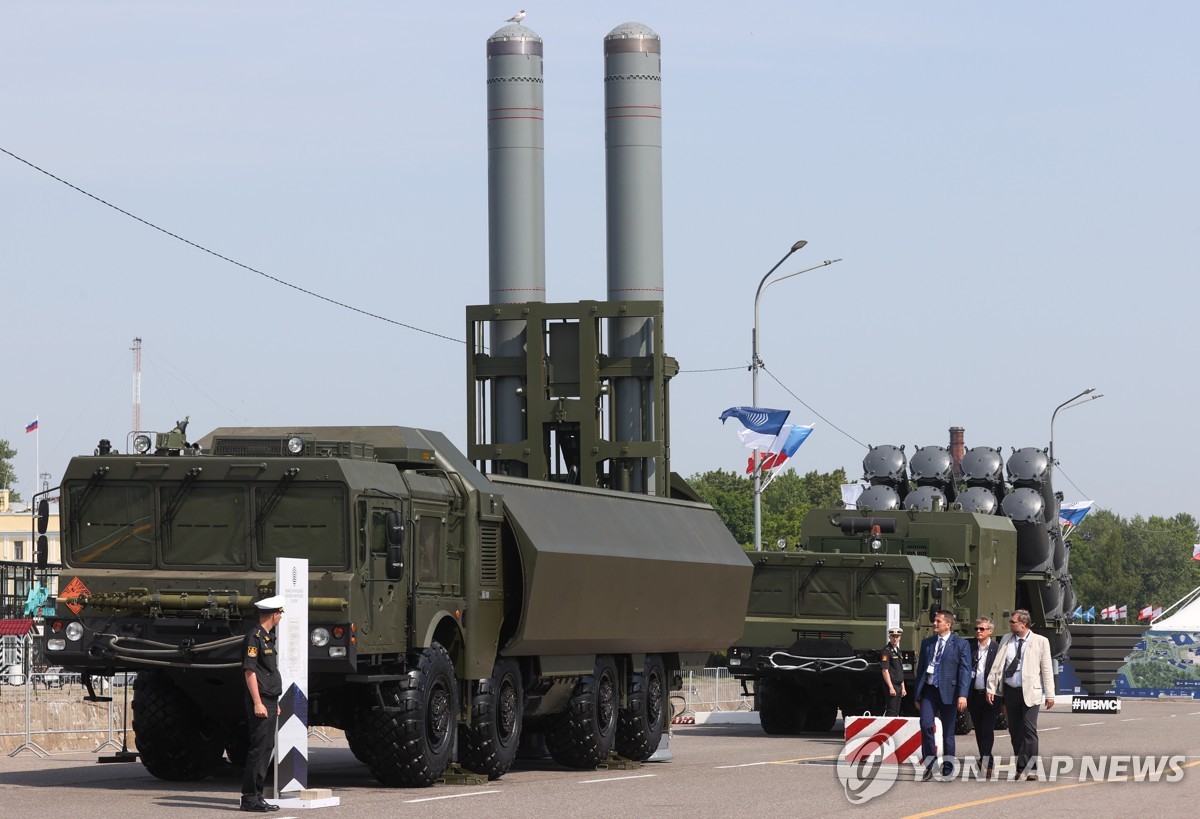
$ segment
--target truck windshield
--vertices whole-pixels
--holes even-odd
[[[273,567],[276,557],[307,557],[312,567],[342,568],[347,564],[346,503],[344,490],[339,486],[305,486],[291,485],[277,500],[261,523],[261,543],[257,559],[259,564]],[[259,492],[258,504],[266,503],[270,492]]]
[[[246,564],[247,522],[247,486],[238,485],[195,485],[190,488],[184,502],[178,504],[163,537],[162,557],[163,565],[240,567]],[[164,509],[179,487],[163,487],[161,501]]]
[[[96,485],[80,515],[75,520],[69,546],[72,561],[77,564],[136,566],[150,565],[153,559],[153,548],[155,535],[153,494],[148,484],[114,484]],[[67,487],[73,508],[86,488],[82,483]]]

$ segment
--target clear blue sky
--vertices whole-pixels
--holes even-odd
[[[602,37],[625,20],[647,24],[663,37],[665,260],[668,350],[686,369],[672,384],[674,468],[682,474],[744,467],[745,454],[720,411],[750,401],[750,332],[756,283],[797,238],[810,242],[780,274],[837,256],[845,262],[771,287],[762,310],[762,400],[818,427],[794,460],[798,470],[861,469],[862,443],[945,444],[949,425],[965,426],[968,445],[1046,446],[1053,407],[1088,386],[1106,397],[1058,416],[1055,445],[1067,500],[1089,498],[1124,515],[1197,513],[1197,283],[1200,6],[1191,2],[643,3],[529,6],[526,23],[545,40],[547,284],[551,302],[605,297]],[[4,148],[145,219],[295,285],[435,333],[462,338],[464,304],[487,301],[485,41],[518,7],[492,3],[116,2],[9,3],[0,30]],[[220,424],[401,424],[432,427],[464,442],[463,346],[334,307],[176,242],[0,154],[0,301],[8,338],[0,434],[18,448],[19,489],[28,496],[36,481],[35,437],[23,425],[40,416],[40,465],[56,484],[68,458],[109,437],[121,449],[131,424],[132,338],[144,339],[143,426],[165,428],[188,413],[194,438]]]

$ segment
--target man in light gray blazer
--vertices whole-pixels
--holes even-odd
[[[1010,633],[1000,643],[997,656],[987,680],[987,695],[989,703],[1001,696],[1007,713],[1010,737],[1017,760],[1017,776],[1037,780],[1036,762],[1038,755],[1037,717],[1042,703],[1049,709],[1053,707],[1055,691],[1050,645],[1046,638],[1030,631],[1031,618],[1028,611],[1019,608],[1009,617]]]

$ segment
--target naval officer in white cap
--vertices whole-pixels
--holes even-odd
[[[240,810],[254,812],[278,811],[280,806],[267,803],[263,797],[263,789],[274,751],[276,727],[280,711],[279,700],[282,693],[282,681],[278,666],[278,657],[275,630],[283,613],[283,598],[277,595],[255,602],[259,617],[258,624],[248,631],[243,641],[242,663],[246,692],[245,701],[249,731],[249,746],[242,789]]]

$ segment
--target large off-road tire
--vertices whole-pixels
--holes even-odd
[[[550,720],[546,732],[546,743],[552,758],[558,763],[567,767],[584,770],[593,769],[613,751],[616,735],[619,690],[616,665],[611,656],[602,655],[597,658],[593,674],[582,677],[575,686],[567,709]]]
[[[519,666],[514,659],[497,658],[490,677],[471,683],[471,725],[459,725],[459,763],[466,769],[479,774],[486,774],[491,781],[497,779],[511,768],[520,746],[524,709],[524,693]]]
[[[364,733],[356,723],[346,725],[344,730],[349,748],[357,760],[366,764],[368,759],[365,744]],[[369,716],[372,712],[367,711],[365,714]]]
[[[454,743],[458,698],[457,682],[449,655],[441,645],[434,643],[429,647],[410,656],[412,668],[402,680],[379,684],[384,705],[394,710],[386,711],[372,710],[373,702],[364,703],[357,721],[365,761],[372,774],[384,785],[394,787],[426,787],[437,781],[448,767]]]
[[[756,682],[756,696],[761,726],[768,735],[792,735],[801,733],[804,729],[807,721],[808,707],[800,688],[787,679],[779,677],[763,677]]]
[[[667,724],[669,687],[666,681],[665,669],[660,655],[648,655],[645,659],[643,673],[632,675],[628,696],[628,707],[619,710],[616,743],[617,752],[628,759],[643,761],[649,758],[657,749]]]
[[[805,731],[812,732],[829,732],[837,722],[838,706],[834,703],[820,702],[813,704],[809,707],[805,722]]]
[[[173,781],[192,781],[202,779],[212,774],[224,752],[224,733],[219,722],[206,718],[194,702],[165,675],[154,671],[138,673],[134,685],[132,722],[139,756],[146,769],[157,778]]]
[[[225,755],[231,765],[239,769],[244,768],[247,759],[249,748],[249,742],[248,723],[244,721],[228,722],[224,724],[223,744]]]

